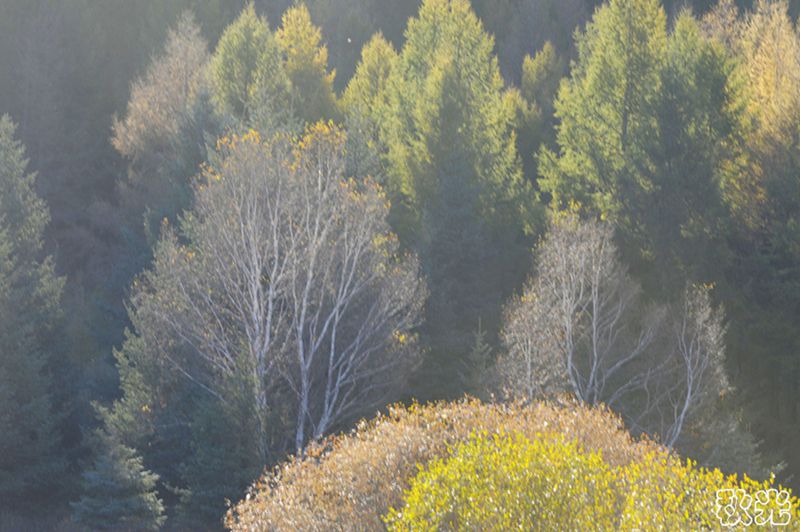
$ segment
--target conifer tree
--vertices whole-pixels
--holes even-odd
[[[556,104],[556,113],[561,122],[558,132],[559,155],[544,152],[542,187],[550,193],[559,207],[576,201],[587,208],[604,214],[626,229],[635,224],[636,213],[625,209],[644,205],[642,198],[653,185],[650,175],[644,171],[647,166],[645,141],[657,138],[657,124],[653,107],[661,88],[660,70],[665,58],[667,41],[665,15],[658,0],[612,0],[609,4],[597,10],[592,20],[578,39],[578,60],[567,83],[562,86]]]
[[[120,181],[120,195],[131,229],[138,234],[143,226],[150,241],[139,245],[149,248],[157,238],[160,224],[165,217],[172,220],[188,205],[191,194],[190,180],[206,157],[206,135],[214,135],[219,127],[210,99],[210,91],[206,71],[210,57],[199,27],[190,13],[185,13],[169,33],[162,53],[154,59],[144,76],[133,83],[125,118],[114,122],[112,144],[129,163],[126,179]],[[136,250],[148,256],[146,251]]]
[[[73,504],[73,518],[79,523],[92,529],[99,530],[113,528],[137,530],[158,530],[165,521],[164,507],[155,490],[158,479],[157,475],[145,469],[142,458],[134,450],[107,433],[102,432],[97,435],[98,441],[96,448],[97,456],[93,467],[83,474],[84,483],[83,494],[79,501]]]
[[[44,256],[42,235],[49,218],[47,207],[34,190],[35,175],[27,172],[24,148],[15,138],[15,126],[6,115],[0,118],[0,509],[19,508],[26,505],[53,503],[52,496],[64,479],[66,461],[62,453],[58,422],[61,414],[54,409],[52,382],[49,372],[53,365],[51,346],[55,340],[52,335],[58,319],[63,280],[55,275],[52,258]]]
[[[210,74],[214,100],[220,113],[235,122],[242,122],[246,125],[267,129],[286,121],[285,115],[290,103],[290,84],[281,55],[281,50],[265,18],[257,15],[251,2],[233,23],[227,27],[221,37],[211,61]]]
[[[493,42],[465,0],[429,0],[424,2],[417,18],[410,20],[404,47],[389,79],[389,110],[383,124],[383,138],[388,148],[389,182],[395,227],[406,244],[417,249],[432,290],[428,303],[426,331],[431,353],[421,372],[426,382],[437,383],[433,389],[421,383],[420,394],[444,396],[461,393],[465,384],[452,377],[468,355],[473,333],[481,319],[489,338],[495,339],[500,302],[516,283],[524,263],[523,242],[526,219],[527,196],[513,134],[513,109],[503,95],[503,82],[493,52]]]
[[[525,56],[522,67],[522,81],[518,92],[510,91],[516,110],[517,149],[522,159],[525,176],[534,183],[538,174],[535,157],[541,145],[551,145],[554,141],[555,131],[554,102],[560,81],[566,70],[566,63],[548,41],[534,57]]]
[[[397,60],[397,53],[381,34],[376,34],[362,49],[360,62],[341,99],[348,136],[347,163],[347,173],[357,178],[372,177],[383,185],[385,176],[384,159],[388,150],[380,135],[380,129],[388,111],[388,94],[387,87],[392,69]]]
[[[702,37],[695,21],[688,14],[678,18],[672,36],[667,35],[665,15],[657,0],[614,0],[598,10],[578,42],[579,58],[567,83],[562,86],[555,106],[560,123],[557,135],[558,155],[545,148],[540,155],[541,188],[551,196],[557,209],[576,203],[588,214],[601,216],[615,223],[623,255],[650,294],[673,295],[686,280],[706,281],[726,258],[720,224],[726,214],[721,195],[729,171],[740,157],[741,99],[731,79],[732,68],[722,49]]]
[[[731,353],[741,376],[742,401],[753,418],[757,436],[762,439],[765,452],[788,462],[787,477],[798,473],[799,448],[794,444],[800,437],[798,400],[800,336],[796,325],[800,316],[800,268],[800,226],[797,215],[800,205],[800,129],[800,35],[791,15],[791,2],[781,1],[755,1],[754,9],[739,16],[733,1],[722,1],[704,20],[705,31],[725,46],[736,63],[744,88],[748,128],[745,135],[746,158],[736,179],[730,181],[724,189],[726,201],[733,214],[730,226],[732,258],[727,274],[725,295],[731,302]]]
[[[286,72],[289,78],[292,88],[293,105],[298,117],[308,123],[338,118],[338,106],[333,88],[335,72],[328,72],[328,49],[321,41],[321,29],[313,24],[307,7],[303,3],[291,8],[284,13],[281,27],[276,34],[276,40],[283,54]]]

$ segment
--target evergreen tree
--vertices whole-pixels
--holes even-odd
[[[688,15],[680,16],[672,35],[668,39],[665,14],[656,0],[615,0],[598,10],[578,43],[579,57],[568,82],[561,87],[555,109],[560,122],[557,135],[559,155],[545,148],[540,155],[541,189],[551,195],[554,206],[562,208],[576,202],[586,213],[601,216],[615,223],[623,254],[635,274],[640,277],[648,293],[667,296],[676,292],[686,280],[714,280],[713,274],[726,259],[723,230],[726,213],[722,199],[722,189],[741,152],[741,100],[732,81],[732,69],[722,49],[702,37],[695,21]]]
[[[125,118],[114,123],[112,144],[129,163],[126,179],[120,183],[120,194],[130,229],[137,235],[143,226],[149,240],[138,245],[147,249],[131,250],[131,255],[149,255],[149,249],[157,238],[161,222],[165,218],[173,219],[188,205],[191,194],[190,179],[198,170],[201,163],[207,158],[205,146],[207,135],[214,135],[219,128],[210,99],[206,70],[209,59],[207,46],[192,15],[186,12],[169,33],[162,54],[154,59],[146,74],[133,84]],[[135,271],[141,270],[145,263],[140,260]]]
[[[336,72],[327,72],[328,54],[327,47],[321,43],[321,30],[312,23],[308,9],[303,3],[291,8],[284,13],[280,30],[276,34],[276,38],[284,57],[286,71],[292,87],[293,106],[299,118],[308,123],[338,118],[338,111],[336,97],[333,87]]]
[[[522,66],[522,81],[518,92],[512,92],[516,113],[517,149],[522,159],[525,176],[534,184],[538,174],[535,157],[542,145],[550,146],[554,143],[555,131],[554,101],[560,81],[566,70],[566,63],[558,54],[553,46],[548,41],[534,57],[526,56]]]
[[[266,19],[257,15],[251,2],[233,23],[226,28],[220,39],[210,64],[210,75],[213,97],[219,112],[231,122],[267,129],[285,121],[290,99],[290,85],[281,56],[281,49],[270,29]]]
[[[51,504],[58,487],[63,484],[66,466],[58,426],[61,414],[54,409],[52,381],[49,373],[56,362],[52,357],[53,333],[58,319],[63,280],[55,275],[52,258],[44,256],[42,235],[49,218],[48,209],[34,191],[35,175],[27,173],[24,147],[14,138],[15,126],[6,115],[0,118],[0,508],[19,510],[30,505]]]
[[[147,384],[141,368],[136,366],[124,350],[114,352],[119,373],[121,396],[110,408],[94,403],[95,410],[103,425],[92,434],[90,441],[93,454],[93,461],[83,474],[81,495],[79,499],[71,503],[74,521],[94,529],[110,528],[157,529],[165,520],[163,502],[158,497],[157,486],[160,476],[145,468],[143,458],[135,449],[152,436],[156,427],[156,404],[152,387]],[[128,334],[129,339],[124,346],[128,350],[140,341]]]
[[[245,416],[243,424],[240,409],[247,411],[249,406],[241,401],[235,401],[230,405],[226,405],[202,396],[193,410],[190,424],[191,440],[190,454],[181,462],[180,473],[186,487],[181,499],[178,518],[192,528],[201,528],[211,523],[218,523],[226,511],[226,500],[236,500],[240,498],[251,482],[263,472],[265,464],[258,460],[257,442],[251,437],[255,430],[246,422],[255,418],[251,415]]]
[[[567,83],[561,87],[556,104],[556,113],[561,122],[558,131],[559,156],[546,150],[543,154],[541,187],[551,194],[556,206],[565,206],[571,202],[577,202],[586,208],[610,217],[625,231],[634,232],[639,213],[625,209],[639,209],[644,206],[643,197],[654,186],[647,172],[646,142],[657,137],[657,123],[653,107],[658,98],[661,86],[660,71],[667,50],[666,18],[658,0],[612,0],[609,4],[597,10],[592,20],[578,39],[578,60]]]
[[[83,474],[83,495],[79,501],[73,504],[73,516],[75,521],[94,530],[113,529],[150,530],[158,530],[165,521],[164,507],[155,490],[158,479],[157,475],[145,469],[142,459],[133,448],[128,447],[110,435],[101,432],[97,436],[99,442],[96,448],[97,455],[93,467]]]
[[[737,186],[744,159],[744,135],[746,131],[745,101],[731,62],[721,46],[704,38],[696,21],[687,11],[676,19],[668,42],[666,62],[661,71],[662,87],[656,106],[658,135],[648,152],[654,186],[644,207],[641,223],[648,236],[636,239],[643,252],[649,292],[663,296],[688,280],[720,282],[730,261],[727,237],[730,232],[730,211],[725,201],[725,191]]]
[[[502,73],[509,80],[518,83],[524,74],[521,69],[525,57],[533,54],[540,50],[550,41],[559,54],[572,55],[573,49],[572,36],[575,30],[581,27],[592,13],[593,8],[587,8],[585,0],[474,0],[472,3],[476,12],[490,33],[496,37],[496,48]]]
[[[471,335],[481,319],[490,338],[495,339],[500,303],[516,284],[524,267],[524,231],[532,220],[527,217],[528,198],[512,131],[513,109],[506,99],[496,57],[492,55],[493,42],[465,0],[428,0],[422,4],[418,17],[410,20],[404,47],[389,79],[389,110],[383,124],[383,139],[388,147],[389,185],[395,227],[404,241],[418,251],[431,288],[425,330],[431,352],[419,375],[424,376],[418,391],[424,396],[451,396],[462,392],[465,383],[453,378],[469,352]]]
[[[797,214],[800,209],[800,64],[800,36],[790,14],[790,5],[784,1],[758,1],[754,10],[737,19],[736,7],[730,2],[722,2],[704,21],[707,32],[726,47],[738,64],[747,104],[746,158],[737,177],[725,189],[725,197],[734,217],[730,229],[732,256],[724,288],[733,321],[731,351],[747,410],[753,419],[754,431],[764,443],[765,453],[788,462],[787,476],[798,476],[798,440],[800,436],[800,410],[798,400],[800,389],[800,337],[796,328],[800,313],[800,227]]]
[[[376,34],[363,48],[360,62],[342,97],[341,103],[345,114],[345,120],[348,136],[347,140],[348,174],[358,178],[373,177],[381,184],[385,184],[385,175],[384,160],[388,150],[380,135],[380,130],[388,111],[388,95],[387,86],[391,72],[397,60],[397,53],[381,34]]]

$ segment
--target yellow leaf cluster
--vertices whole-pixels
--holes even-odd
[[[558,433],[582,449],[600,453],[610,468],[641,459],[659,447],[647,441],[635,442],[625,430],[619,418],[604,408],[587,408],[565,399],[558,403],[506,404],[486,404],[476,400],[408,407],[396,406],[371,421],[363,421],[350,433],[331,438],[266,475],[251,488],[249,500],[242,501],[229,511],[226,525],[235,530],[377,530],[385,528],[383,517],[391,508],[403,505],[404,495],[422,465],[447,456],[450,449],[461,442],[468,441],[478,430],[487,433],[518,433],[534,441],[539,433]]]
[[[384,519],[390,530],[398,531],[450,529],[457,530],[705,530],[739,526],[788,526],[792,530],[800,530],[800,502],[787,490],[775,485],[774,478],[761,482],[699,467],[690,460],[684,462],[660,450],[650,452],[640,459],[613,467],[604,460],[599,450],[588,451],[557,433],[538,434],[530,439],[518,433],[494,434],[480,432],[451,449],[449,456],[433,460],[413,479],[403,505],[388,512]]]

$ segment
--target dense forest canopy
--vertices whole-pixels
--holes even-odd
[[[503,0],[0,0],[0,528],[220,528],[228,500],[237,501],[264,470],[395,402],[453,400],[468,394],[489,401],[537,401],[567,394],[586,406],[609,406],[635,437],[646,436],[702,465],[800,486],[800,35],[798,1]]]

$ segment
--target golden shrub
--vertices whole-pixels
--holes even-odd
[[[728,527],[735,529],[800,529],[800,502],[790,492],[774,484],[774,477],[762,482],[701,468],[691,461],[682,462],[676,457],[657,449],[642,458],[612,468],[603,458],[600,451],[587,452],[560,434],[539,434],[532,441],[519,434],[499,435],[479,434],[468,442],[457,445],[446,459],[434,459],[413,479],[402,506],[389,511],[384,520],[390,531],[398,532],[425,530],[623,530],[713,530]]]
[[[586,408],[567,400],[556,403],[512,404],[485,404],[475,400],[463,400],[458,402],[408,407],[396,406],[369,422],[363,422],[350,433],[331,438],[266,475],[253,486],[246,498],[228,511],[226,525],[234,530],[373,530],[385,528],[382,518],[391,508],[403,505],[404,494],[422,464],[447,456],[449,449],[468,440],[477,430],[488,434],[517,433],[531,440],[539,433],[556,433],[588,452],[599,451],[610,468],[623,466],[657,452],[659,448],[650,442],[635,442],[625,430],[619,418],[604,408]]]
[[[456,447],[449,459],[435,459],[414,479],[403,507],[389,512],[385,520],[390,530],[398,532],[422,530],[612,530],[619,514],[617,478],[613,470],[603,459],[599,451],[585,452],[574,443],[557,434],[545,434],[530,440],[518,434],[482,434]]]

